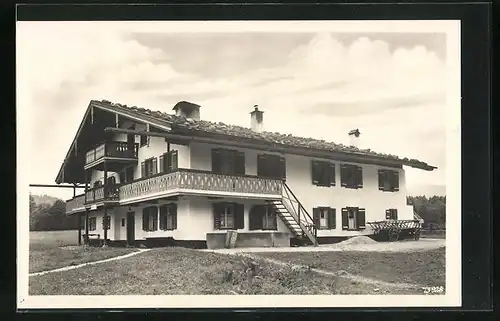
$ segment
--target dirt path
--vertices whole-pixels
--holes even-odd
[[[106,259],[102,260],[84,263],[76,265],[72,265],[52,270],[45,271],[32,273],[29,274],[29,277],[42,275],[50,273],[66,271],[79,268],[86,266],[113,261],[124,259],[141,253],[149,251],[151,249],[139,249],[138,251],[119,256]]]

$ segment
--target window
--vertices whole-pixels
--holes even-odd
[[[265,230],[277,230],[277,222],[275,209],[271,206],[264,206],[264,211],[262,219],[262,229]]]
[[[363,186],[363,180],[362,169],[360,166],[354,165],[341,165],[341,185],[342,187],[355,189],[364,187]]]
[[[149,140],[147,135],[140,135],[140,147],[142,147],[148,145]]]
[[[212,149],[212,171],[213,173],[229,175],[245,175],[245,153],[233,150],[219,149]]]
[[[125,225],[125,218],[121,218],[121,226],[124,227]]]
[[[177,229],[177,204],[173,203],[171,204],[164,205],[160,207],[160,230],[173,230]]]
[[[155,157],[153,157],[146,160],[141,163],[141,177],[149,177],[154,175],[157,174],[158,170],[157,169],[157,158]]]
[[[319,161],[312,161],[312,181],[313,185],[330,187],[328,186],[335,186],[335,165],[331,163]]]
[[[102,222],[102,226],[103,230],[109,230],[110,228],[111,221],[111,217],[109,215],[105,215],[107,216],[103,217]]]
[[[214,221],[214,229],[244,229],[244,208],[243,204],[233,203],[213,203]]]
[[[360,230],[365,229],[365,209],[354,207],[342,208],[342,230]]]
[[[257,157],[257,176],[268,178],[283,179],[283,181],[286,177],[286,169],[285,158],[277,155],[263,154],[259,154]]]
[[[394,170],[387,170],[383,169],[378,171],[379,183],[379,190],[392,192],[399,191],[399,172]]]
[[[150,206],[152,207],[147,207],[143,209],[143,231],[154,231],[158,230],[158,208],[155,206]]]
[[[89,231],[95,231],[96,229],[96,217],[93,217],[89,218]]]
[[[275,208],[271,205],[254,205],[249,212],[249,230],[277,230],[277,214]]]
[[[313,208],[313,218],[315,226],[320,229],[336,229],[336,210],[335,208],[325,207],[315,207],[317,208]]]
[[[174,171],[178,168],[178,152],[177,150],[173,150],[166,153],[165,153],[159,157],[160,170],[158,171],[161,173],[168,173]]]
[[[398,216],[397,209],[387,209],[386,212],[386,219],[391,220],[396,220],[399,218],[397,218]]]

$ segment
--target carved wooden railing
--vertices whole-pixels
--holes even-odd
[[[90,189],[86,191],[86,204],[90,204],[102,201],[119,201],[119,189],[118,185],[103,185],[105,186],[100,186]]]
[[[66,213],[70,213],[76,209],[84,208],[85,197],[85,193],[81,195],[77,196],[72,199],[67,201],[66,204]]]
[[[136,142],[131,149],[127,142],[108,142],[102,144],[91,150],[86,153],[86,164],[89,164],[105,156],[110,157],[133,158],[137,158],[138,146]]]
[[[120,186],[120,200],[146,196],[174,189],[184,189],[196,191],[227,192],[242,194],[252,194],[281,195],[282,191],[282,180],[262,178],[254,176],[242,175],[227,175],[219,174],[203,171],[187,169],[179,169],[175,172],[158,174],[154,176],[142,179]]]

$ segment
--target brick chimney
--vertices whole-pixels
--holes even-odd
[[[263,129],[263,114],[264,112],[259,110],[258,107],[258,105],[254,105],[254,110],[250,113],[251,117],[251,129],[256,132],[261,132]]]
[[[196,104],[184,101],[179,101],[172,109],[176,112],[176,116],[179,116],[196,120],[200,120],[200,106]]]
[[[353,129],[348,133],[350,138],[350,145],[359,148],[360,146],[360,133],[359,129]]]

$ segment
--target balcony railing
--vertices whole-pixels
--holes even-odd
[[[83,194],[78,196],[66,202],[66,213],[70,213],[74,211],[79,209],[84,210],[85,194]]]
[[[133,159],[137,158],[138,144],[134,143],[132,149],[127,142],[106,142],[87,152],[86,155],[86,165],[91,163],[104,157],[129,158]]]
[[[146,197],[154,194],[176,189],[189,190],[201,192],[211,192],[216,195],[219,192],[225,193],[244,194],[277,195],[281,195],[282,187],[282,181],[278,179],[270,179],[253,176],[238,176],[218,174],[208,172],[186,169],[180,169],[174,172],[159,174],[154,176],[142,179],[120,186],[119,193],[119,197],[121,201],[141,197]]]
[[[91,204],[104,201],[119,201],[119,188],[116,184],[114,185],[107,185],[95,187],[86,191],[85,198],[86,196],[86,204]]]

